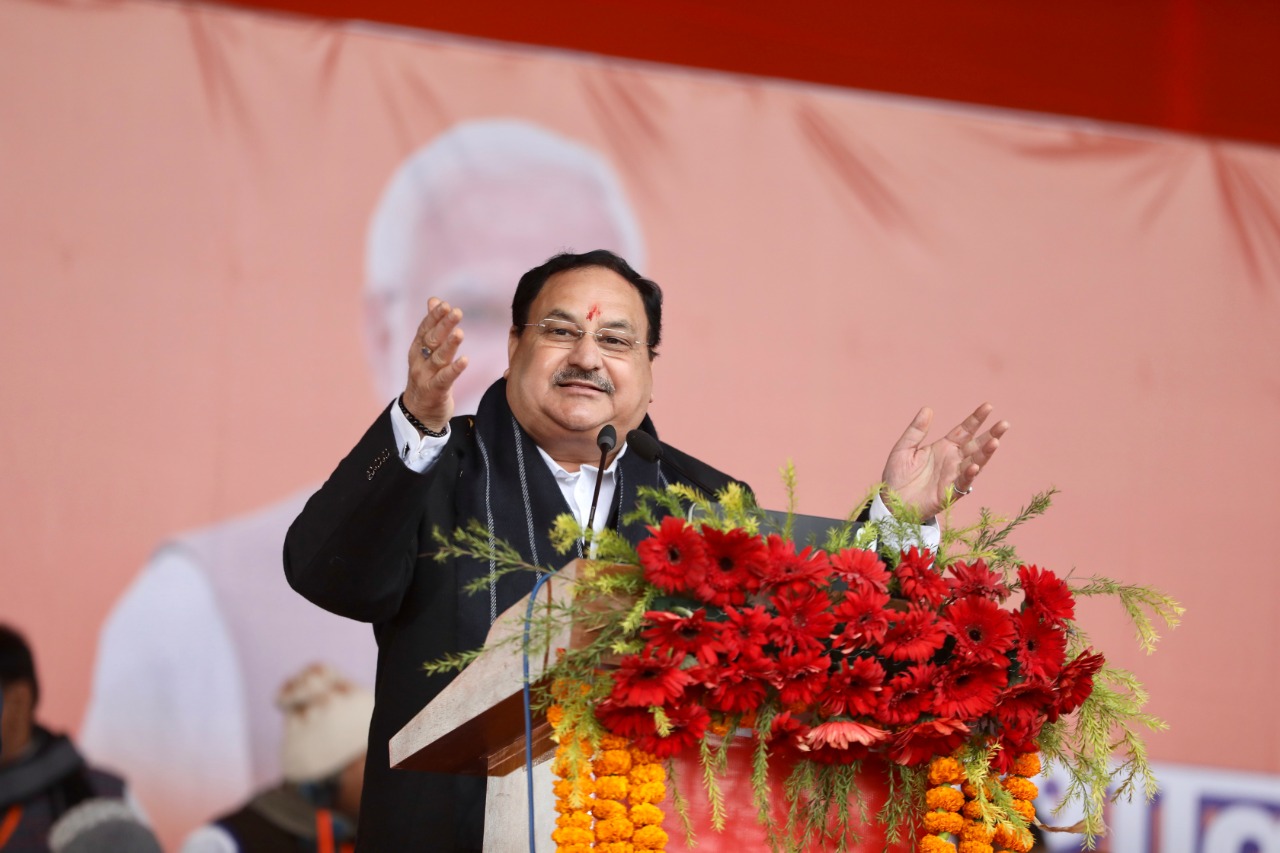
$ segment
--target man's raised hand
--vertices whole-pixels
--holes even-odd
[[[953,489],[957,497],[972,491],[973,483],[999,447],[1000,439],[1011,425],[1006,421],[999,421],[982,434],[978,432],[994,407],[988,403],[984,403],[943,437],[929,444],[924,443],[934,414],[929,407],[922,408],[893,447],[885,465],[883,479],[887,487],[927,519],[936,515],[947,499],[948,489]]]
[[[455,405],[452,390],[454,383],[467,366],[467,358],[456,356],[464,336],[461,326],[462,311],[435,297],[428,300],[428,312],[420,324],[408,353],[408,377],[403,399],[405,406],[416,418],[433,431],[442,431],[453,415]]]

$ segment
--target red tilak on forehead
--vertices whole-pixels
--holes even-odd
[[[586,316],[586,319],[589,321],[593,319],[600,314],[600,310],[598,306],[593,304]]]

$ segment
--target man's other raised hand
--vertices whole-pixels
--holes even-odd
[[[1001,438],[1011,426],[1007,421],[999,421],[982,434],[978,432],[994,407],[988,403],[984,403],[943,437],[929,444],[924,443],[933,418],[933,411],[927,407],[921,409],[891,450],[882,477],[888,489],[895,493],[908,505],[916,509],[924,520],[933,517],[940,511],[947,499],[949,489],[953,489],[956,496],[963,496],[972,490],[974,482],[999,447]]]
[[[453,415],[455,405],[452,388],[455,382],[467,366],[467,357],[456,355],[465,335],[461,327],[462,311],[435,297],[428,300],[428,312],[420,324],[408,352],[408,377],[403,399],[405,406],[416,418],[433,431],[443,431]]]

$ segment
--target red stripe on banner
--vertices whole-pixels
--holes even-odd
[[[579,0],[537,5],[504,0],[483,4],[427,4],[387,0],[234,0],[238,5],[340,19],[362,19],[514,42],[550,46],[630,58],[933,98],[1155,126],[1209,135],[1280,143],[1280,60],[1280,4],[1247,0],[1133,0],[1077,0],[1071,3],[1029,3],[1014,0],[956,3],[945,0],[920,0],[907,4],[866,4],[803,0],[787,4],[785,16],[767,0],[653,0],[644,4]]]

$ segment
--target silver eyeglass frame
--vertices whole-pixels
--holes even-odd
[[[571,321],[552,317],[548,317],[537,323],[524,323],[523,327],[538,327],[546,330],[549,322],[558,324],[554,327],[576,333],[576,338],[568,345],[571,347],[588,335],[592,336],[603,353],[610,355],[624,356],[642,349],[646,346],[638,339],[619,330],[606,328],[593,331],[588,331]],[[607,337],[627,341],[629,346],[625,349],[609,349],[603,341]],[[558,345],[554,340],[546,339],[549,344]]]

